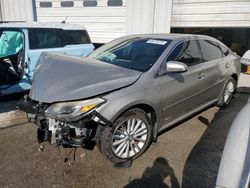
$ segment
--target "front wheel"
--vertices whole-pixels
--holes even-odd
[[[119,163],[124,162],[128,160],[137,158],[145,152],[149,146],[151,142],[152,138],[152,127],[151,122],[147,114],[143,110],[136,108],[137,109],[132,109],[126,112],[119,118],[115,121],[112,127],[103,126],[99,126],[97,130],[97,144],[102,154],[108,158],[111,162],[115,163]]]
[[[232,99],[236,89],[236,81],[231,77],[227,82],[224,89],[221,97],[218,103],[218,106],[221,107],[227,107],[230,103]]]

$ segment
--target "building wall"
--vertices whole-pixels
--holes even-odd
[[[36,0],[36,4],[37,20],[41,22],[61,22],[67,18],[66,23],[70,23],[83,24],[87,29],[90,35],[92,41],[96,43],[105,43],[115,38],[117,38],[126,34],[126,28],[127,0],[122,0],[122,6],[108,6],[108,0],[97,0],[97,5],[92,7],[84,6],[83,4],[84,0],[77,0],[71,1],[75,4],[70,7],[62,7],[61,0],[45,0],[52,3],[52,7],[43,7],[41,6],[44,0]]]
[[[172,0],[156,0],[155,10],[154,27],[154,33],[170,33],[171,20],[172,8]]]
[[[31,21],[36,20],[42,22],[60,22],[64,20],[68,17],[66,21],[68,23],[84,24],[89,32],[93,42],[98,43],[105,43],[111,40],[127,34],[144,33],[166,33],[170,32],[170,27],[176,28],[181,27],[231,27],[250,27],[250,0],[113,0],[117,2],[122,2],[122,4],[117,6],[108,6],[108,2],[112,0],[66,0],[74,3],[73,7],[62,7],[61,2],[65,2],[65,0],[0,0],[0,20],[7,21]],[[87,1],[90,2],[96,2],[96,6],[89,7],[82,4]],[[47,2],[51,3],[51,7],[40,7],[41,3]],[[36,12],[35,17],[33,12]],[[35,8],[33,9],[33,4]]]
[[[0,15],[1,21],[32,21],[34,20],[33,9],[32,0],[0,0],[0,5],[1,11],[0,9],[1,17]]]
[[[148,33],[169,33],[170,31],[171,12],[172,8],[172,0],[129,0],[127,10],[128,10],[127,15],[127,34]]]
[[[147,33],[151,33],[153,32],[154,24],[154,20],[155,10],[154,12],[155,6],[155,0],[130,0],[128,1],[127,14],[127,21],[128,19],[127,26],[127,32],[128,34]]]
[[[2,12],[1,5],[1,1],[0,3],[0,21],[2,21]]]
[[[250,27],[250,0],[173,0],[172,15],[171,26],[174,27]]]

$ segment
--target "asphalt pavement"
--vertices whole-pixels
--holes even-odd
[[[184,122],[179,124],[160,135],[157,143],[153,143],[146,153],[136,160],[130,168],[124,169],[115,169],[110,162],[101,155],[97,148],[91,151],[82,149],[58,148],[53,145],[46,143],[41,146],[36,142],[36,128],[34,124],[28,123],[25,114],[15,109],[18,99],[7,100],[0,102],[0,187],[26,187],[72,187],[76,188],[81,187],[127,187],[125,188],[135,187],[214,187],[221,157],[226,138],[232,122],[234,118],[246,103],[250,94],[250,75],[243,75],[241,77],[237,94],[228,108],[220,109],[216,107],[212,107],[206,110]]]

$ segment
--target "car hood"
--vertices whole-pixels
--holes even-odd
[[[43,53],[39,59],[35,71],[31,90],[29,96],[32,99],[40,102],[49,103],[64,101],[75,100],[87,98],[95,96],[118,89],[125,87],[132,84],[139,78],[142,73],[138,71],[133,70],[102,62],[88,58],[73,57],[68,55],[47,53]]]

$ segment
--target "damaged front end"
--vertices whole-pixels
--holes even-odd
[[[96,109],[106,104],[107,100],[101,97],[93,97],[103,95],[103,94],[123,88],[132,84],[138,80],[142,73],[134,70],[121,67],[99,61],[94,59],[74,57],[61,54],[43,53],[40,57],[34,72],[34,77],[28,99],[22,107],[28,114],[29,119],[38,125],[38,142],[48,141],[53,144],[54,143],[70,146],[85,147],[93,143],[96,129],[99,124],[110,124],[107,120],[97,113]],[[93,78],[93,72],[95,75]]]
[[[95,142],[96,128],[101,124],[109,124],[110,122],[101,116],[95,109],[108,102],[104,99],[100,98],[95,98],[95,99],[57,103],[51,104],[41,103],[31,100],[26,100],[24,104],[20,106],[21,110],[26,111],[29,121],[34,123],[38,126],[37,133],[37,138],[39,143],[45,142],[47,141],[51,144],[63,145],[65,147],[82,147],[86,149],[93,149]]]

